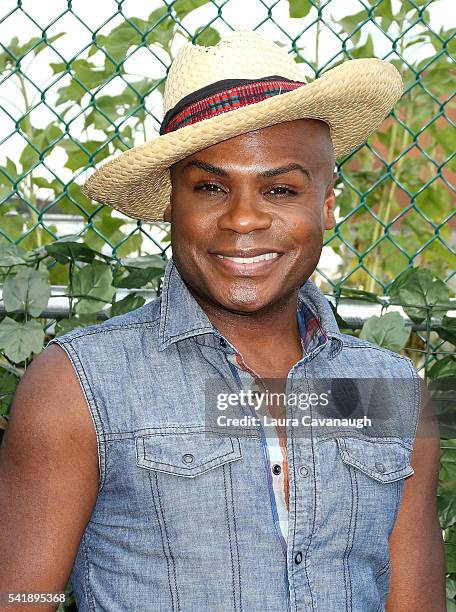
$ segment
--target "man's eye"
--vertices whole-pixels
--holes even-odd
[[[199,185],[194,188],[198,191],[202,191],[212,193],[222,193],[225,191],[220,186],[214,183],[206,183]]]
[[[269,189],[267,193],[274,195],[282,196],[287,195],[297,195],[297,192],[293,189],[289,187],[283,186],[277,186],[270,189]]]

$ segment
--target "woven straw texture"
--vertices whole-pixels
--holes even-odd
[[[336,158],[348,153],[363,142],[381,123],[402,94],[403,86],[399,72],[388,62],[372,58],[347,61],[323,74],[320,78],[297,89],[242,108],[236,109],[161,136],[129,150],[104,164],[86,182],[83,189],[85,194],[94,200],[105,203],[131,217],[148,221],[163,220],[163,213],[169,202],[171,187],[169,168],[174,163],[204,148],[244,133],[283,122],[304,118],[320,119],[329,125]],[[282,48],[253,32],[239,31],[231,34],[211,48],[188,44],[181,48],[172,65],[167,79],[164,98],[164,112],[173,107],[185,96],[211,83],[230,78],[252,79],[275,75],[306,82],[297,64]]]

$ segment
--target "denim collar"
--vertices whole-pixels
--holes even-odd
[[[160,306],[159,341],[158,351],[162,351],[175,342],[191,337],[197,337],[197,342],[216,348],[220,348],[221,335],[218,329],[213,325],[204,311],[197,302],[188,289],[171,257],[167,263],[164,275]],[[341,334],[332,310],[324,295],[309,278],[301,287],[298,294],[298,300],[304,304],[316,315],[319,320],[322,330],[330,339]],[[234,352],[228,347],[227,352]]]

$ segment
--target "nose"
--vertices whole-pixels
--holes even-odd
[[[272,219],[272,215],[261,207],[262,203],[258,194],[252,191],[244,189],[237,192],[232,191],[227,207],[218,219],[217,225],[220,230],[230,230],[240,234],[246,234],[259,229],[267,229],[271,227]]]

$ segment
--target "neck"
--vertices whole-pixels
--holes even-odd
[[[219,331],[225,337],[240,350],[244,347],[255,347],[259,348],[271,346],[300,346],[300,337],[296,314],[298,297],[298,289],[294,290],[292,294],[285,296],[279,301],[257,311],[249,313],[242,313],[228,310],[206,300],[195,292],[191,286],[186,286],[200,306],[205,312],[211,322]]]

